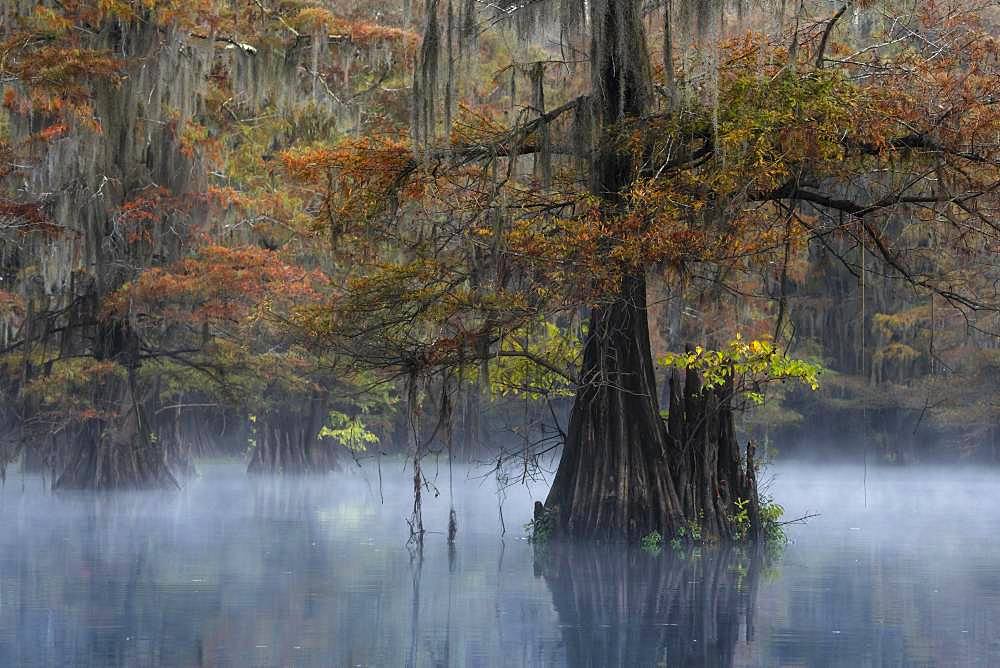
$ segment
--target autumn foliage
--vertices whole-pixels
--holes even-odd
[[[959,372],[988,376],[996,322],[998,183],[998,41],[996,12],[955,1],[925,2],[905,17],[893,3],[853,3],[871,29],[820,2],[780,27],[759,8],[746,20],[725,13],[712,31],[664,46],[662,6],[651,2],[643,20],[654,62],[648,111],[597,131],[587,58],[591,45],[576,24],[527,34],[517,11],[478,8],[470,20],[440,6],[435,19],[388,2],[161,0],[75,0],[0,10],[0,279],[0,388],[25,411],[109,422],[122,410],[121,386],[150,413],[188,399],[290,424],[301,394],[347,416],[387,413],[411,392],[452,410],[443,397],[459,386],[498,400],[572,395],[587,310],[614,304],[627,277],[643,276],[660,286],[649,310],[654,354],[680,353],[688,339],[721,350],[740,332],[763,346],[783,346],[839,368],[843,392],[872,401],[890,395],[867,387],[892,384],[896,403],[908,402],[909,383],[956,389]],[[621,192],[600,193],[592,179],[599,155],[628,165]],[[855,364],[841,342],[848,339],[871,349]],[[996,409],[976,403],[977,423],[996,422]],[[417,109],[431,110],[422,133],[412,131]],[[356,381],[379,397],[369,404],[357,398]],[[961,409],[948,408],[941,418],[960,422]]]

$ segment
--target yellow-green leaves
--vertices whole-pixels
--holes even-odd
[[[328,416],[327,424],[323,426],[319,433],[319,438],[328,438],[353,452],[361,452],[366,451],[368,445],[378,444],[380,440],[378,436],[368,430],[359,417],[352,417],[337,411],[331,411]]]
[[[793,358],[776,349],[772,342],[764,340],[745,341],[738,333],[723,350],[706,350],[699,346],[686,353],[669,353],[658,359],[658,365],[684,370],[690,369],[698,372],[702,377],[706,388],[714,388],[732,382],[734,392],[741,394],[754,403],[761,404],[764,398],[759,389],[761,384],[772,381],[797,380],[815,391],[819,386],[819,376],[823,370],[820,364]]]
[[[582,348],[580,338],[550,322],[542,320],[509,333],[501,342],[499,354],[490,361],[490,390],[494,397],[511,396],[525,396],[531,399],[540,399],[546,396],[572,396],[574,391],[573,384],[568,376],[578,363]],[[556,369],[566,369],[566,375],[556,373]]]

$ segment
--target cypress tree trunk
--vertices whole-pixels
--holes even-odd
[[[669,536],[691,521],[700,524],[705,539],[732,537],[735,498],[756,498],[756,485],[749,491],[735,440],[728,390],[703,392],[697,374],[689,373],[682,395],[677,378],[672,382],[669,432],[660,415],[648,331],[645,275],[640,271],[626,272],[614,302],[593,309],[585,347],[580,384],[573,407],[564,452],[543,510],[553,517],[556,534],[603,539],[635,539],[655,530]],[[622,212],[622,195],[635,176],[631,156],[616,147],[611,133],[621,122],[641,117],[649,107],[651,75],[639,2],[597,0],[591,4],[593,38],[591,53],[593,105],[601,129],[592,169],[594,194],[602,199],[604,214],[611,217]]]
[[[27,473],[44,473],[53,469],[52,460],[56,449],[55,438],[50,436],[46,441],[34,443],[27,447],[23,447],[23,453],[20,467],[22,472]]]
[[[190,477],[196,474],[196,469],[194,463],[193,441],[184,428],[185,418],[180,405],[168,411],[158,422],[156,431],[164,451],[165,459],[170,469],[179,477]]]
[[[112,378],[102,387],[103,405],[116,407],[113,417],[90,420],[77,432],[77,437],[66,455],[64,466],[53,486],[58,489],[103,489],[176,487],[177,483],[167,466],[163,447],[153,439],[145,408],[146,401],[137,394],[137,375],[139,363],[139,339],[126,323],[112,322],[99,326],[95,358],[112,359],[126,367],[126,378]]]
[[[133,20],[107,20],[78,33],[82,52],[115,54],[128,69],[119,79],[83,73],[75,83],[87,91],[93,119],[100,123],[100,132],[69,114],[53,117],[40,110],[24,113],[12,109],[8,116],[10,138],[20,144],[60,117],[68,124],[66,136],[47,144],[25,175],[26,196],[44,203],[60,235],[26,236],[22,260],[37,267],[36,287],[22,287],[28,299],[26,349],[49,360],[86,357],[117,362],[126,372],[96,387],[93,402],[101,414],[50,436],[53,444],[42,461],[56,467],[56,488],[102,489],[176,485],[165,461],[163,445],[153,438],[148,408],[155,393],[138,387],[139,339],[122,314],[108,316],[102,310],[104,300],[136,275],[138,268],[160,265],[180,257],[189,223],[204,219],[204,206],[194,197],[184,211],[168,212],[151,228],[148,240],[135,244],[118,214],[127,202],[154,186],[180,196],[207,191],[207,178],[200,152],[186,149],[179,130],[204,111],[204,98],[215,57],[213,40],[189,39],[185,28],[161,25],[149,7],[140,10]],[[26,18],[31,6],[24,3],[3,3],[17,5],[10,17],[15,22]],[[25,355],[21,386],[40,369],[31,369],[31,355]],[[25,411],[26,422],[37,416]]]
[[[333,445],[324,443],[318,437],[326,416],[326,403],[320,398],[313,397],[304,413],[287,410],[278,410],[259,417],[255,425],[256,436],[248,467],[248,473],[273,473],[292,474],[325,473],[334,469],[336,462]]]
[[[667,463],[668,434],[658,410],[645,307],[645,280],[640,276],[626,279],[621,297],[610,306],[593,309],[584,353],[582,381],[573,405],[565,449],[545,506],[554,515],[558,529],[574,536],[602,538],[628,537],[637,538],[651,531],[682,524],[681,507]]]

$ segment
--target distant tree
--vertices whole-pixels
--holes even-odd
[[[106,488],[174,485],[172,466],[184,466],[180,409],[219,403],[217,415],[234,405],[245,411],[263,407],[236,395],[241,383],[269,395],[259,399],[273,411],[282,400],[290,409],[303,402],[275,396],[282,381],[320,397],[328,394],[313,356],[285,345],[282,351],[232,348],[234,337],[255,335],[249,320],[264,300],[281,303],[275,295],[302,298],[303,269],[289,265],[278,215],[293,203],[268,186],[268,167],[275,151],[299,141],[331,136],[366,121],[360,103],[387,95],[382,88],[410,59],[416,38],[402,29],[380,26],[364,16],[336,15],[320,2],[261,3],[89,1],[16,3],[0,8],[0,80],[4,110],[0,175],[7,187],[0,199],[0,296],[2,388],[17,408],[9,418],[21,429],[28,460],[53,467],[57,487]],[[301,448],[269,459],[279,470],[310,467]],[[313,444],[328,415],[325,402],[305,429],[299,444]],[[277,366],[285,373],[272,389],[259,381]],[[261,218],[239,218],[250,201]],[[325,470],[330,462],[317,454],[316,466]],[[294,423],[294,412],[274,422]]]

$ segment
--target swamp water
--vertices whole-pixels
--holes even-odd
[[[1000,473],[967,469],[947,471],[868,469],[824,465],[773,465],[763,477],[789,518],[820,512],[806,524],[788,527],[790,542],[778,559],[763,565],[732,551],[650,555],[635,547],[553,546],[541,555],[525,540],[523,527],[545,486],[508,488],[503,506],[503,538],[495,481],[479,469],[456,468],[453,475],[459,534],[453,550],[446,541],[449,500],[448,467],[427,466],[441,495],[424,492],[424,520],[428,533],[421,558],[405,547],[413,481],[398,460],[383,462],[381,487],[375,466],[307,480],[245,477],[239,464],[208,464],[177,493],[52,494],[40,477],[12,475],[0,491],[0,666],[687,666],[1000,666],[1000,511],[995,507]]]

